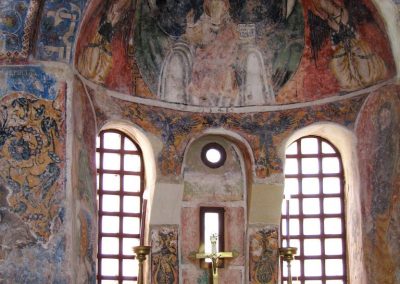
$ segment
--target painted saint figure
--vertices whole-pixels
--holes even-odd
[[[312,49],[314,60],[318,58],[318,52],[327,36],[330,35],[334,51],[329,67],[337,79],[340,86],[343,90],[354,90],[371,85],[385,78],[387,73],[386,66],[382,59],[372,51],[368,43],[360,39],[356,29],[358,24],[369,19],[371,16],[369,11],[365,5],[355,0],[346,0],[343,5],[340,0],[311,0],[311,9],[308,15],[311,32],[311,37]]]

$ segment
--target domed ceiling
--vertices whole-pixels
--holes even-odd
[[[208,107],[236,107],[282,105],[317,100],[362,89],[393,77],[395,73],[395,67],[385,29],[373,5],[368,0],[247,0],[157,0],[139,1],[137,7],[130,0],[102,1],[92,1],[88,9],[81,31],[75,58],[78,71],[86,78],[109,89],[133,96],[175,104]]]

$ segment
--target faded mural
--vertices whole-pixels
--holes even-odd
[[[366,256],[367,278],[373,283],[396,283],[400,281],[399,259],[400,247],[398,240],[400,230],[400,208],[398,199],[400,192],[400,181],[399,177],[400,169],[400,145],[399,141],[400,125],[399,111],[400,107],[400,89],[393,87],[372,95],[368,99],[363,107],[357,126],[357,135],[362,138],[358,146],[360,173],[365,178],[361,179],[363,213],[364,222],[363,227],[365,236],[364,251]]]
[[[36,58],[43,60],[70,62],[72,58],[76,34],[78,30],[79,24],[82,18],[87,0],[82,0],[62,1],[58,0],[56,1],[43,1],[44,5],[41,18],[38,29],[39,35],[37,39]]]
[[[62,89],[55,100],[48,100],[25,93],[10,93],[1,99],[0,120],[0,186],[1,190],[0,217],[1,244],[0,254],[2,262],[0,269],[0,282],[5,283],[37,283],[51,281],[66,281],[63,268],[65,249],[65,237],[64,232],[65,210],[64,174],[65,162],[65,129],[64,125],[65,115],[65,95]],[[32,265],[39,268],[36,272],[29,269]],[[42,270],[45,265],[49,270]]]
[[[250,275],[250,283],[261,283],[265,284],[270,283],[278,283],[278,274],[279,252],[278,253],[279,244],[278,235],[279,235],[277,226],[267,226],[262,228],[252,227],[249,230],[249,237],[250,255],[249,259]]]
[[[169,225],[171,226],[164,225],[166,226],[153,226],[151,232],[151,283],[160,284],[175,284],[179,283],[179,270],[178,263],[179,265],[178,244],[178,226]]]
[[[39,0],[20,0],[16,1],[12,0],[4,0],[0,2],[0,61],[16,61],[27,60],[32,47],[31,43],[38,14],[40,2]]]
[[[254,0],[244,1],[225,0],[183,1],[141,1],[136,8],[128,0],[120,0],[112,3],[106,2],[93,4],[90,16],[91,25],[85,25],[78,42],[76,61],[81,74],[88,79],[111,89],[147,98],[186,105],[224,107],[285,104],[319,99],[364,88],[394,76],[394,63],[383,25],[370,1],[343,0],[267,1]],[[370,44],[371,37],[377,44]]]

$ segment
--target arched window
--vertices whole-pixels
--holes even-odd
[[[292,278],[302,284],[342,284],[347,283],[346,251],[344,182],[343,168],[340,155],[336,148],[326,140],[315,136],[308,136],[297,140],[288,147],[286,152],[285,175],[285,199],[282,205],[282,212],[281,235],[282,247],[290,246],[299,248],[296,259],[292,264]],[[287,269],[286,264],[282,264],[282,283],[287,283]]]
[[[129,137],[122,132],[115,130],[106,130],[101,132],[97,139],[96,152],[97,174],[98,219],[98,270],[97,277],[98,283],[107,284],[115,283],[132,284],[137,282],[138,267],[133,255],[132,247],[142,244],[145,218],[144,214],[146,206],[143,199],[144,185],[144,168],[142,152],[139,146]]]

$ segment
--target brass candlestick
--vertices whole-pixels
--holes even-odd
[[[133,248],[134,253],[136,254],[136,258],[139,262],[138,283],[137,281],[137,284],[142,284],[144,283],[143,276],[143,263],[146,259],[146,257],[150,252],[151,246],[144,246],[140,245],[142,246],[137,246]]]
[[[295,247],[285,247],[283,248],[279,248],[279,253],[283,260],[287,262],[288,274],[288,284],[292,284],[291,267],[291,261],[294,260],[295,256],[297,252],[297,248]]]

